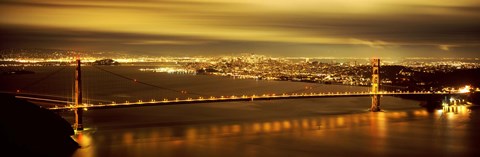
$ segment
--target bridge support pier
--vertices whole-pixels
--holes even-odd
[[[372,102],[370,111],[372,112],[376,112],[380,111],[380,95],[378,94],[379,92],[380,78],[379,74],[380,68],[380,59],[373,59],[372,62],[372,78],[371,82],[372,86],[371,92],[373,93],[372,98]]]
[[[75,112],[75,117],[74,130],[83,130],[83,110],[81,109],[77,109],[79,108],[75,109],[74,114]]]
[[[81,63],[80,59],[78,59],[76,60],[77,64],[75,75],[75,107],[74,111],[75,117],[74,130],[83,130],[83,111],[81,108],[77,108],[82,104],[82,92],[81,69]]]
[[[381,111],[380,106],[380,95],[373,95],[372,98],[372,102],[370,110],[372,112],[376,112]]]

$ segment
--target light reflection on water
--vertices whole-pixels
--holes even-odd
[[[465,106],[451,106],[432,112],[423,109],[402,111],[389,111],[373,113],[368,112],[352,114],[314,116],[298,118],[290,118],[267,120],[257,120],[242,122],[232,122],[166,127],[157,127],[126,129],[117,129],[101,131],[86,131],[76,135],[76,139],[86,147],[79,149],[74,156],[226,156],[287,156],[291,155],[314,156],[321,154],[334,155],[367,155],[380,156],[398,154],[430,155],[435,154],[452,155],[458,153],[471,153],[475,151],[465,145],[468,135],[466,128],[458,127],[469,116],[470,110]]]

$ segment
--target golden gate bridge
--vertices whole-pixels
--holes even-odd
[[[114,108],[137,107],[149,106],[170,105],[222,102],[243,101],[266,100],[296,99],[315,98],[342,97],[372,97],[372,102],[370,107],[370,111],[375,112],[381,111],[380,106],[380,97],[385,96],[418,95],[435,95],[446,96],[448,97],[452,95],[465,95],[471,91],[467,89],[455,91],[380,91],[380,78],[379,74],[380,68],[380,59],[372,59],[372,77],[371,90],[367,92],[313,92],[293,93],[271,94],[236,95],[226,96],[211,96],[207,97],[197,93],[189,92],[189,94],[199,96],[197,97],[188,97],[184,99],[174,98],[176,99],[167,99],[165,98],[161,100],[152,99],[144,101],[140,100],[133,102],[126,101],[124,102],[114,102],[103,104],[98,104],[82,103],[83,96],[82,89],[82,76],[81,63],[80,59],[76,59],[75,82],[75,91],[74,102],[66,100],[60,100],[59,97],[30,94],[17,91],[15,94],[17,98],[35,101],[40,101],[58,104],[53,107],[46,108],[53,111],[74,111],[75,117],[74,130],[83,130],[83,111],[94,109],[107,109]],[[98,69],[116,76],[145,85],[153,87],[180,93],[185,94],[186,91],[167,88],[144,82],[106,70],[97,66],[92,66]],[[34,83],[38,83],[44,79],[40,79],[39,81],[35,81]]]

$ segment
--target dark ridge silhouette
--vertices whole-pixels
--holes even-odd
[[[14,96],[5,94],[0,94],[0,142],[2,146],[0,148],[2,156],[19,156],[52,157],[58,157],[71,156],[73,153],[79,146],[70,136],[74,134],[74,131],[68,122],[55,113],[24,100],[16,99]]]

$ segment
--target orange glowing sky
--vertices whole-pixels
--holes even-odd
[[[300,0],[296,1],[266,0],[127,0],[0,0],[0,16],[2,48],[49,48],[91,50],[122,51],[137,53],[175,55],[209,55],[248,52],[282,56],[369,56],[373,55],[394,57],[419,56],[480,57],[480,1],[474,0],[354,0],[323,1],[319,0]]]

